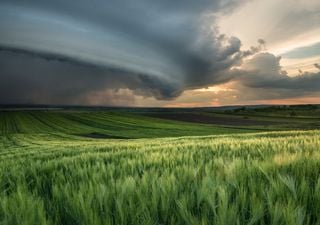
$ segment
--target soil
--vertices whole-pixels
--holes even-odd
[[[263,121],[240,117],[239,118],[229,117],[220,117],[212,115],[208,115],[191,113],[149,113],[144,115],[146,115],[146,116],[163,119],[173,120],[187,122],[199,123],[206,124],[229,125],[240,126],[264,126],[277,124],[279,123],[268,121]]]

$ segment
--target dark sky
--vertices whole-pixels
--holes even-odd
[[[138,97],[140,105],[163,105],[163,101],[173,102],[187,91],[235,82],[234,88],[243,87],[260,92],[261,99],[301,97],[308,95],[318,96],[320,85],[320,72],[302,72],[298,78],[289,76],[281,69],[279,57],[265,51],[265,40],[256,37],[257,42],[252,48],[243,49],[240,38],[221,34],[216,18],[231,14],[244,4],[248,1],[217,0],[164,0],[160,1],[146,0],[93,0],[65,1],[33,0],[26,1],[10,0],[1,0],[0,8],[0,104],[68,104],[99,105],[134,105]],[[294,54],[306,54],[298,52]]]

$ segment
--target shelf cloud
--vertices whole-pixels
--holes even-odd
[[[174,100],[186,91],[236,81],[249,88],[254,88],[295,90],[302,93],[316,91],[320,86],[319,73],[304,73],[298,77],[291,78],[281,69],[280,58],[265,51],[267,42],[259,37],[256,45],[243,50],[241,40],[234,36],[229,36],[220,33],[216,20],[219,15],[232,13],[240,4],[247,4],[247,1],[218,0],[200,0],[154,1],[142,0],[132,1],[126,0],[60,1],[34,0],[30,1],[3,0],[0,4],[0,104],[34,103],[45,104],[99,104],[100,99],[94,99],[93,93],[106,93],[105,98],[100,104],[118,104],[114,101],[112,91],[122,94],[129,102],[131,98],[127,92],[119,91],[126,89],[136,96],[150,97],[160,101],[165,100]]]

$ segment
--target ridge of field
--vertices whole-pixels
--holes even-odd
[[[162,138],[149,138],[126,140],[102,139],[90,139],[65,133],[13,133],[0,135],[0,225],[63,225],[76,224],[99,225],[106,224],[141,225],[158,224],[174,225],[185,224],[197,225],[272,224],[297,224],[311,225],[320,223],[320,131],[289,131],[190,137]]]
[[[208,124],[251,128],[255,127],[255,128],[259,127],[263,129],[276,130],[319,129],[320,127],[320,107],[317,105],[303,105],[301,106],[276,106],[252,108],[248,107],[240,107],[232,109],[221,110],[221,109],[200,108],[191,110],[168,109],[161,111],[146,111],[142,113],[144,116],[148,116],[152,118],[157,118],[166,119],[174,121],[193,122],[193,123]]]
[[[188,136],[197,135],[223,134],[245,132],[252,132],[260,130],[267,130],[269,129],[258,127],[253,127],[219,126],[207,124],[202,124],[165,120],[143,116],[135,113],[115,112],[61,111],[48,112],[44,111],[24,111],[19,112],[0,112],[0,134],[25,133],[55,133],[72,134],[86,137],[101,138],[105,137],[116,138],[125,138],[160,137]]]

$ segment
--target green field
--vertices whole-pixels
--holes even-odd
[[[213,122],[209,124],[159,118],[159,112],[140,110],[133,111],[119,110],[112,111],[64,110],[30,111],[0,111],[0,225],[30,225],[55,224],[72,225],[77,224],[98,225],[102,224],[125,225],[181,225],[187,224],[202,225],[259,225],[305,225],[313,225],[320,224],[320,133],[317,109],[288,109],[282,110],[273,109],[216,111],[210,110],[191,111],[175,110],[169,112],[171,117],[178,113],[178,118],[183,120],[212,117]],[[219,119],[226,121],[227,125],[220,124]],[[235,123],[234,118],[244,123]]]
[[[254,132],[261,128],[254,127],[243,129],[243,127],[226,127],[202,124],[197,124],[168,120],[164,120],[148,117],[136,113],[108,112],[66,111],[46,112],[38,112],[32,111],[30,112],[0,112],[0,135],[20,133],[23,134],[65,134],[79,136],[84,136],[92,134],[99,134],[107,136],[111,138],[127,139],[132,138],[149,138],[162,137],[185,136],[234,133],[243,132]]]

